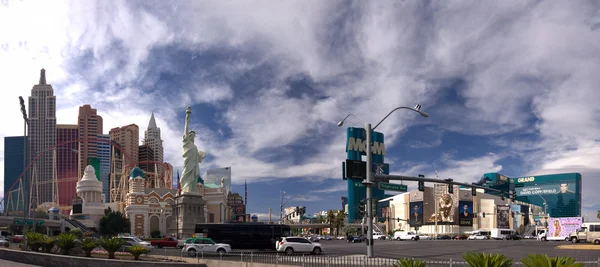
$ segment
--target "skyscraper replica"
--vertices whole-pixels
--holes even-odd
[[[29,155],[30,163],[41,153],[33,165],[28,175],[34,178],[34,183],[32,195],[34,202],[32,206],[36,206],[42,203],[49,202],[53,200],[52,192],[53,188],[53,151],[48,149],[56,145],[56,99],[52,86],[46,82],[45,70],[41,69],[39,84],[33,86],[28,102],[28,119],[29,123],[28,127]]]
[[[159,162],[164,162],[163,141],[161,138],[161,130],[157,125],[155,119],[154,114],[152,113],[147,130],[145,131],[144,136],[143,144],[149,147],[153,153],[153,156],[151,160]],[[164,170],[163,170],[162,166],[157,166],[158,172],[159,177],[163,175]]]

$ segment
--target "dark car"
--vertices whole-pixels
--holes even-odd
[[[459,236],[455,236],[454,239],[457,240],[467,240],[468,238],[468,236],[464,235],[457,235]]]
[[[507,240],[519,240],[522,238],[518,235],[508,235],[504,238]]]
[[[442,236],[438,236],[437,239],[440,240],[451,240],[452,238],[451,236],[445,235],[440,235]]]
[[[359,243],[364,241],[367,239],[363,236],[365,235],[362,235],[358,236],[350,236],[347,238],[347,242],[350,243],[350,242],[355,243]]]

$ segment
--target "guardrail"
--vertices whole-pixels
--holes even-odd
[[[267,264],[276,266],[281,265],[311,267],[334,267],[355,266],[392,267],[397,261],[397,259],[383,258],[368,258],[365,256],[341,256],[319,255],[301,254],[287,255],[275,252],[271,253],[238,252],[222,254],[198,252],[195,258],[200,262],[203,260],[213,260],[234,262],[253,263]],[[427,266],[451,266],[449,267],[467,266],[467,263],[462,259],[446,259],[426,258],[421,260],[425,261]],[[600,267],[600,257],[593,259],[578,259],[577,262],[582,263],[587,267]],[[513,262],[513,266],[525,266],[517,260]],[[182,251],[181,257],[190,258],[186,253]]]

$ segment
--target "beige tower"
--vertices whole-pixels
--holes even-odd
[[[98,144],[97,136],[103,133],[103,120],[101,116],[97,115],[97,110],[92,108],[90,105],[84,105],[79,107],[78,120],[78,130],[80,143],[79,144],[79,156],[80,168],[79,177],[81,178],[85,168],[90,164],[89,158],[97,158]]]
[[[149,220],[148,216],[149,210],[148,200],[145,193],[146,183],[146,179],[144,173],[139,167],[135,167],[131,172],[129,178],[129,190],[126,196],[127,206],[125,209],[125,215],[129,218],[132,235],[140,237],[149,237],[150,233]]]

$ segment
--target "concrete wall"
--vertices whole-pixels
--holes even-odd
[[[53,267],[70,267],[91,266],[130,267],[147,266],[152,267],[157,266],[172,266],[176,267],[191,266],[189,263],[162,262],[132,261],[130,260],[113,260],[93,258],[78,257],[52,254],[22,251],[0,248],[0,258],[5,260],[38,266]],[[194,266],[208,266],[205,264],[194,264]],[[226,265],[230,267],[234,265]]]

